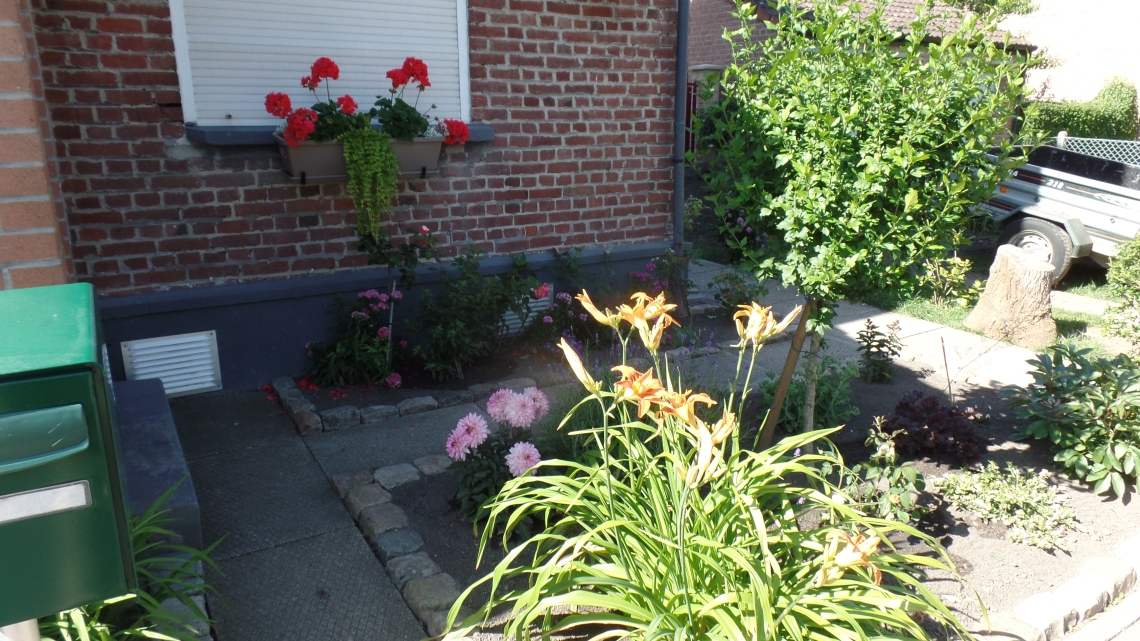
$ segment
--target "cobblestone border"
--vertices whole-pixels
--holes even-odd
[[[278,377],[271,382],[272,387],[300,434],[304,436],[341,429],[362,424],[367,425],[402,416],[407,416],[485,399],[500,388],[520,389],[537,386],[535,379],[520,377],[494,383],[472,385],[466,390],[441,391],[434,394],[405,399],[396,405],[377,405],[361,408],[353,406],[342,406],[318,412],[312,402],[307,399],[291,377]]]
[[[434,637],[442,634],[446,626],[448,612],[464,589],[451,575],[444,573],[425,551],[423,538],[408,526],[408,519],[403,510],[391,502],[391,491],[405,484],[418,480],[422,477],[442,474],[452,463],[446,455],[432,455],[416,459],[413,464],[405,463],[382,467],[372,471],[363,470],[335,475],[331,479],[335,489],[411,610],[423,625],[428,635]],[[468,614],[461,612],[460,621]]]
[[[1098,614],[1107,610],[1112,614],[1127,603],[1140,602],[1140,594],[1135,594],[1109,609],[1109,605],[1132,590],[1140,576],[1140,534],[1117,545],[1113,551],[1114,556],[1094,557],[1079,567],[1076,576],[1049,591],[1032,595],[1021,602],[1009,614],[1001,613],[990,617],[990,629],[973,632],[979,641],[1059,641],[1065,635]],[[1107,641],[1140,617],[1139,611],[1135,617],[1121,626],[1099,625],[1094,621],[1067,637],[1071,641]]]

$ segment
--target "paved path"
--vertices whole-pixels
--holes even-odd
[[[213,556],[222,572],[208,572],[208,581],[219,593],[208,597],[218,641],[417,641],[426,635],[341,503],[305,442],[292,431],[292,423],[277,404],[266,401],[264,393],[253,392],[227,396],[177,399],[171,404],[201,504],[204,541],[221,540]]]

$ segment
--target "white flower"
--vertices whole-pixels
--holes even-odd
[[[520,477],[533,467],[539,463],[541,459],[540,453],[534,445],[528,442],[519,442],[512,446],[505,458],[506,463],[513,476]]]

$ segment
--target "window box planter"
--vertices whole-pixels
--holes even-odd
[[[321,142],[303,141],[296,147],[290,147],[279,134],[273,134],[282,158],[284,171],[291,181],[303,183],[347,182],[347,173],[343,145],[340,141],[325,141]],[[436,173],[442,144],[442,138],[417,138],[412,142],[390,140],[401,174],[425,176],[429,173]]]
[[[303,141],[296,147],[290,147],[279,134],[274,134],[282,158],[283,169],[290,179],[303,184],[327,182],[347,182],[347,173],[343,145],[340,141],[325,141],[321,142]]]
[[[443,138],[430,138],[418,137],[411,142],[391,140],[391,145],[396,157],[400,172],[407,175],[417,174],[423,176],[437,171],[438,164]]]

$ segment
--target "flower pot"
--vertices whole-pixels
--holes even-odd
[[[428,172],[433,172],[437,169],[442,142],[442,138],[428,138],[418,137],[412,142],[397,141],[393,139],[389,142],[396,156],[400,172],[407,174],[414,173],[424,175]]]
[[[348,178],[342,141],[326,141],[320,142],[304,141],[299,143],[297,147],[289,147],[281,136],[274,134],[282,157],[284,171],[291,179],[302,183],[331,182],[345,182]]]

